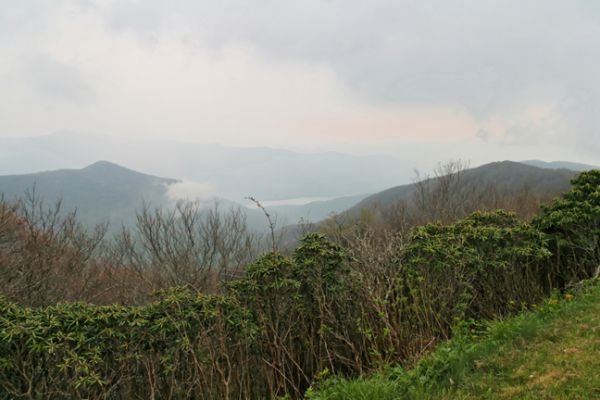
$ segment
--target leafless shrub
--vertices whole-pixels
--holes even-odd
[[[26,193],[24,197],[13,203],[0,203],[0,288],[7,297],[26,305],[37,306],[59,301],[88,299],[100,284],[97,279],[98,265],[95,258],[106,232],[106,224],[98,225],[90,232],[77,222],[76,212],[64,212],[60,200],[48,208],[36,194],[34,189]]]
[[[198,291],[216,291],[218,282],[238,275],[242,272],[243,266],[256,256],[260,237],[248,229],[244,212],[239,208],[232,208],[223,213],[218,203],[208,209],[203,209],[200,204],[193,202],[180,202],[171,210],[162,208],[154,209],[144,206],[137,216],[137,222],[134,230],[123,229],[114,243],[112,259],[123,268],[133,270],[147,287],[153,290],[174,286],[188,286]]]

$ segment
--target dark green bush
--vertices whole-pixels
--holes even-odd
[[[550,241],[549,248],[553,255],[553,266],[549,285],[557,282],[562,286],[588,278],[600,272],[600,170],[593,170],[588,172],[584,172],[572,181],[573,189],[556,199],[550,204],[542,208],[542,212],[534,219],[533,223],[538,229],[546,234]]]
[[[424,315],[419,322],[437,324],[426,328],[449,333],[453,323],[466,318],[486,318],[506,313],[521,305],[537,301],[544,293],[539,281],[545,276],[544,265],[549,256],[544,235],[531,226],[518,220],[514,214],[501,211],[492,213],[476,213],[452,225],[431,224],[414,229],[405,257],[405,272],[399,276],[399,288],[407,303],[414,309],[411,314],[415,316]]]
[[[247,268],[245,277],[229,284],[229,292],[249,308],[260,331],[260,353],[267,361],[260,365],[268,382],[268,393],[275,396],[290,393],[300,396],[310,383],[314,375],[325,369],[337,372],[349,371],[361,356],[362,349],[348,345],[358,341],[360,335],[354,322],[358,314],[351,297],[356,283],[351,274],[346,253],[341,247],[330,242],[321,234],[310,234],[304,238],[291,257],[275,253],[265,255]]]
[[[185,290],[175,289],[161,294],[161,299],[145,307],[97,306],[78,303],[67,303],[41,309],[22,308],[3,301],[0,306],[0,398],[119,398],[219,398],[226,391],[239,393],[242,389],[237,382],[231,381],[229,389],[223,376],[250,373],[245,366],[236,362],[246,357],[257,333],[245,307],[241,307],[232,297],[197,295]]]

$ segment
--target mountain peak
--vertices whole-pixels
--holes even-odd
[[[104,160],[100,160],[98,161],[93,163],[82,169],[87,170],[114,170],[116,169],[121,170],[128,170],[128,168],[122,166],[112,162]]]

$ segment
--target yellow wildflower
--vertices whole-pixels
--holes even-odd
[[[564,297],[566,301],[571,301],[573,299],[573,295],[571,294],[565,294],[565,296]]]

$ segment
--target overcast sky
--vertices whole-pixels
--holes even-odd
[[[242,145],[264,145],[309,150],[337,150],[358,153],[389,153],[405,158],[429,157],[444,160],[455,156],[480,162],[496,159],[567,159],[600,164],[600,1],[522,0],[425,1],[377,0],[148,0],[138,1],[0,0],[0,137],[15,137],[39,135],[65,130],[85,134],[92,133]]]

